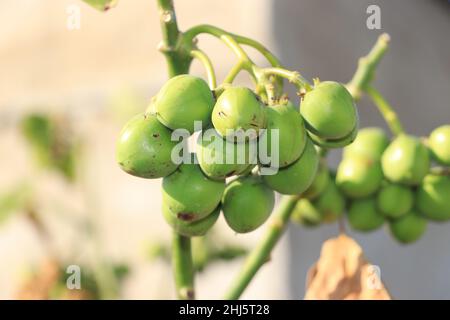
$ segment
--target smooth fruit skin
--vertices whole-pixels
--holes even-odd
[[[450,219],[450,177],[430,174],[428,174],[419,187],[417,193],[417,207],[424,216],[432,220],[443,221]]]
[[[425,146],[416,138],[409,135],[401,134],[391,142],[383,154],[382,159],[382,167],[385,177],[392,182],[410,185],[417,185],[420,183],[427,173],[430,165],[429,153]]]
[[[232,141],[234,141],[233,132],[229,131],[246,131],[250,129],[254,129],[256,134],[249,137],[251,139],[257,138],[259,130],[265,127],[265,113],[263,105],[260,102],[257,97],[250,89],[243,87],[230,87],[223,92],[217,100],[212,113],[212,122],[215,128],[222,137],[228,138]]]
[[[360,198],[369,196],[376,192],[379,188],[383,179],[383,174],[380,162],[367,157],[355,155],[351,157],[348,157],[341,161],[337,170],[336,183],[342,192],[349,197],[354,198]]]
[[[245,233],[253,231],[263,224],[268,218],[274,206],[275,199],[274,192],[265,185],[259,177],[253,176],[241,177],[229,183],[224,193],[222,201],[222,210],[226,221],[232,230],[238,233]]]
[[[413,191],[409,188],[405,186],[394,184],[389,184],[382,187],[377,195],[377,206],[380,212],[387,218],[393,219],[397,219],[403,216],[409,212],[412,208],[414,203],[414,196]]]
[[[279,169],[277,173],[273,175],[266,175],[262,176],[265,183],[274,190],[282,194],[289,194],[293,195],[302,193],[310,187],[317,173],[319,162],[319,157],[315,148],[310,139],[307,139],[305,150],[298,160],[289,166],[284,168]]]
[[[175,217],[187,221],[195,221],[204,218],[214,210],[220,203],[225,187],[225,180],[213,180],[204,175],[199,166],[195,164],[182,164],[176,171],[169,176],[165,177],[162,184],[163,202]]]
[[[318,197],[326,188],[330,182],[330,176],[327,165],[326,161],[322,160],[321,162],[320,160],[318,171],[311,185],[302,195],[302,197],[308,199],[312,200]]]
[[[160,90],[157,95],[155,103],[158,120],[172,130],[179,129],[185,129],[192,133],[194,132],[194,121],[202,121],[202,128],[207,127],[210,123],[210,119],[214,104],[214,99],[211,91],[207,84],[203,79],[190,75],[179,75],[168,80]]]
[[[301,104],[300,112],[304,119],[307,129],[319,137],[329,139],[338,139],[347,136],[358,124],[358,119],[356,107],[353,98],[346,88],[341,83],[330,81],[326,81],[318,84],[313,90],[306,93]]]
[[[418,240],[424,233],[427,225],[427,221],[416,212],[412,211],[400,218],[391,222],[390,223],[390,230],[393,237],[401,243],[405,244],[414,242]]]
[[[321,212],[307,199],[301,198],[303,199],[299,199],[294,208],[290,219],[294,222],[301,224],[305,226],[310,227],[316,226],[320,224],[322,220]]]
[[[204,218],[199,220],[190,222],[180,219],[173,215],[173,214],[167,206],[163,205],[162,210],[164,218],[169,225],[178,233],[184,236],[190,237],[201,236],[205,235],[212,227],[216,222],[220,214],[220,206],[211,213]]]
[[[308,132],[308,135],[315,145],[328,149],[333,149],[342,148],[352,144],[355,139],[356,139],[358,132],[358,126],[356,126],[348,135],[342,138],[336,139],[324,139],[316,135],[311,132]]]
[[[347,213],[347,217],[350,225],[353,229],[360,231],[366,232],[375,230],[382,226],[384,222],[384,218],[381,213],[377,210],[375,198],[368,198],[355,200],[351,203],[350,207]]]
[[[141,114],[132,118],[125,126],[120,133],[116,148],[116,159],[122,169],[126,172],[132,175],[144,178],[160,178],[168,175],[175,171],[178,165],[173,162],[171,158],[172,149],[177,145],[178,141],[171,141],[171,131],[159,122],[154,115],[147,115]]]
[[[365,156],[371,158],[375,160],[380,160],[383,153],[389,144],[389,139],[386,133],[383,129],[375,127],[369,127],[367,128],[360,129],[354,142],[348,146],[344,148],[343,153],[343,158],[355,155],[360,155]]]
[[[333,180],[328,185],[324,191],[319,197],[319,198],[313,201],[313,204],[321,214],[323,222],[327,223],[331,223],[337,220],[343,213],[345,209],[345,199],[338,189]]]
[[[235,143],[225,140],[215,131],[206,131],[197,139],[197,155],[199,164],[203,172],[209,177],[213,179],[224,179],[231,176],[240,174],[247,170],[251,164],[255,164],[257,155],[257,147],[256,143],[251,142]],[[248,144],[253,143],[252,147]]]
[[[431,151],[434,159],[441,164],[445,165],[450,166],[450,125],[445,125],[437,128],[431,133],[428,140],[428,144]]]
[[[299,112],[295,108],[290,102],[285,105],[270,106],[265,108],[266,112],[267,126],[266,130],[267,140],[267,153],[268,157],[272,157],[271,144],[272,138],[276,139],[271,130],[278,130],[278,141],[279,159],[278,158],[279,167],[285,167],[291,164],[300,157],[306,145],[307,134],[304,126],[304,122]]]

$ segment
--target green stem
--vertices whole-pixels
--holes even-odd
[[[286,79],[290,82],[294,84],[300,91],[304,89],[307,91],[313,90],[311,85],[299,72],[295,71],[291,71],[278,67],[270,67],[272,68],[267,68],[257,69],[257,74],[258,72],[264,76],[275,75]]]
[[[360,58],[357,69],[351,81],[347,85],[348,89],[354,98],[355,100],[359,100],[362,94],[367,88],[370,84],[374,78],[375,70],[388,48],[390,38],[388,34],[384,33],[378,39],[376,43],[372,49],[369,54],[364,57]]]
[[[373,87],[369,86],[365,90],[372,100],[377,107],[384,119],[391,131],[394,135],[398,135],[404,133],[404,130],[400,121],[396,113],[386,100],[383,97],[378,90]]]
[[[202,51],[198,49],[193,49],[195,50],[191,50],[190,55],[194,58],[199,60],[203,65],[205,67],[208,79],[209,85],[211,89],[212,90],[217,87],[217,84],[216,77],[213,65],[211,61],[207,55]]]
[[[194,283],[194,269],[192,261],[191,246],[191,242],[190,238],[179,235],[175,231],[173,235],[172,260],[172,264],[173,264],[175,281],[177,293],[177,298],[184,300],[190,300],[195,298]]]
[[[175,12],[172,0],[157,0],[160,17],[161,28],[163,36],[161,50],[166,57],[169,75],[171,77],[188,72],[192,58],[190,54],[193,46],[193,40],[185,42],[178,29]],[[172,259],[173,269],[177,294],[180,299],[192,299],[195,297],[194,284],[194,271],[192,259],[191,244],[190,239],[182,236],[174,232],[173,238]]]
[[[284,196],[269,222],[268,230],[267,231],[254,249],[247,258],[241,271],[232,283],[230,288],[225,297],[225,299],[234,300],[239,298],[262,265],[270,259],[270,254],[283,233],[288,223],[294,207],[299,196]]]

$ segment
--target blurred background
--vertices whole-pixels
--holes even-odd
[[[115,163],[115,141],[121,128],[130,116],[143,110],[167,77],[164,58],[156,49],[160,36],[159,23],[154,0],[119,1],[118,7],[105,13],[97,12],[79,0],[1,0],[0,5],[0,112],[0,286],[0,299],[73,297],[74,292],[65,292],[66,267],[70,265],[81,266],[83,297],[138,299],[174,298],[172,276],[168,258],[170,231],[159,211],[161,203],[160,180],[137,179],[122,172]],[[317,77],[345,82],[351,79],[359,57],[366,54],[380,33],[388,32],[392,37],[391,47],[378,69],[376,85],[396,109],[407,130],[417,135],[425,135],[438,125],[450,122],[450,3],[445,0],[399,0],[395,1],[255,0],[237,1],[175,0],[180,29],[201,23],[209,23],[259,40],[273,50],[288,68],[301,71],[307,78]],[[383,229],[371,234],[352,234],[362,246],[368,259],[380,267],[382,280],[394,298],[411,299],[450,299],[450,278],[446,276],[450,265],[450,224],[430,224],[425,236],[413,245],[399,246]],[[337,224],[310,230],[293,225],[277,247],[269,264],[264,267],[246,292],[243,298],[268,299],[301,299],[304,295],[306,272],[319,256],[322,242],[338,233]],[[195,256],[196,264],[201,271],[197,279],[198,298],[219,298],[242,263],[242,255],[258,241],[261,231],[246,235],[236,235],[220,220],[210,235],[215,241],[197,241],[194,245],[208,254]],[[215,39],[200,37],[200,46],[211,55],[220,80],[234,63],[234,56]],[[361,126],[385,126],[371,103],[364,98],[359,104]],[[381,8],[381,30],[370,30],[366,27],[367,7],[375,3]],[[192,73],[203,75],[201,65],[194,63]],[[336,165],[339,153],[331,153],[330,161]],[[258,64],[265,64],[260,56],[250,51]],[[247,79],[243,77],[239,81],[247,85]]]

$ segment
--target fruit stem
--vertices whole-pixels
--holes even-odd
[[[206,70],[207,75],[210,89],[212,90],[217,87],[217,83],[216,78],[215,71],[211,61],[206,53],[199,49],[195,49],[190,51],[190,56],[198,60],[202,63]]]
[[[192,261],[191,246],[191,242],[190,238],[177,234],[175,231],[173,235],[172,252],[172,261],[174,272],[175,281],[177,294],[177,297],[182,300],[190,300],[195,299],[194,282],[194,269]]]
[[[231,285],[230,290],[225,294],[225,299],[232,300],[239,299],[239,298],[263,264],[269,260],[272,249],[273,249],[283,233],[290,219],[294,207],[300,196],[283,196],[280,203],[270,219],[268,224],[268,228],[256,247],[251,252],[247,258],[242,269]]]
[[[193,46],[193,41],[185,42],[179,40],[183,40],[177,24],[174,6],[172,0],[157,0],[157,4],[160,17],[161,27],[163,38],[161,47],[161,51],[166,57],[169,76],[171,77],[188,72],[192,58],[186,48]],[[194,282],[194,271],[192,259],[191,244],[191,240],[174,232],[172,248],[172,262],[177,295],[181,299],[195,299]]]
[[[366,89],[367,94],[368,94],[380,112],[391,131],[394,135],[398,135],[404,133],[404,130],[400,121],[396,113],[386,100],[383,97],[380,92],[373,87],[369,86]]]
[[[368,55],[359,59],[358,67],[351,81],[347,84],[347,88],[352,95],[356,101],[360,99],[363,93],[367,88],[370,84],[374,78],[375,70],[388,48],[390,37],[388,34],[384,33],[385,34],[380,35],[376,43]]]
[[[255,73],[265,77],[272,75],[278,76],[286,79],[297,87],[300,93],[304,90],[308,91],[312,90],[312,86],[299,72],[295,71],[290,71],[280,67],[262,68],[254,68],[256,69]]]

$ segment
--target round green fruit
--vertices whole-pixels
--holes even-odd
[[[330,177],[326,161],[322,160],[323,161],[320,161],[318,170],[316,175],[310,187],[303,193],[303,197],[311,200],[317,198],[326,188],[330,182]]]
[[[413,191],[409,188],[405,186],[393,184],[389,184],[382,187],[377,196],[377,206],[379,210],[386,218],[395,219],[399,218],[404,215],[408,213],[412,209],[414,202],[414,196]]]
[[[179,166],[173,162],[171,157],[172,149],[179,143],[171,140],[171,131],[159,122],[154,115],[146,114],[148,115],[141,114],[132,118],[125,126],[121,132],[117,143],[116,152],[116,159],[122,169],[126,172],[137,177],[148,178],[160,178],[169,175]]]
[[[185,129],[192,133],[195,131],[194,124],[195,121],[201,121],[202,128],[207,127],[210,123],[211,115],[214,105],[214,99],[211,91],[207,84],[203,79],[189,75],[180,75],[172,78],[166,82],[157,95],[155,103],[158,120],[172,130],[179,129]]]
[[[298,111],[293,106],[290,102],[285,105],[270,106],[265,108],[266,112],[267,126],[266,131],[263,137],[260,137],[260,141],[264,141],[267,152],[266,154],[269,159],[276,156],[275,151],[278,155],[278,167],[285,167],[291,164],[300,157],[305,147],[307,136],[303,119]],[[276,149],[272,150],[272,143],[276,143]],[[259,160],[266,165],[264,159]]]
[[[443,221],[450,219],[450,177],[430,174],[428,174],[423,180],[417,191],[417,207],[424,216],[432,220]]]
[[[310,227],[316,226],[320,224],[322,220],[322,217],[320,211],[307,199],[301,198],[296,204],[294,208],[291,216],[291,220],[297,223],[301,224],[305,226]]]
[[[380,162],[369,157],[353,155],[355,156],[344,158],[340,164],[337,170],[336,183],[342,192],[349,197],[354,198],[359,198],[366,197],[376,192],[379,188],[383,179],[383,174]]]
[[[274,190],[282,194],[289,194],[293,195],[302,193],[310,187],[317,173],[319,161],[319,157],[315,148],[310,139],[307,139],[306,147],[299,159],[289,166],[284,168],[280,168],[276,174],[270,175],[264,175],[262,176],[265,183]]]
[[[382,214],[377,210],[376,202],[374,198],[371,197],[369,198],[354,200],[351,204],[349,209],[347,215],[348,220],[351,227],[356,230],[366,232],[375,230],[382,226],[384,222],[384,218]]]
[[[223,92],[217,100],[212,113],[212,122],[215,128],[221,136],[234,141],[236,140],[235,135],[244,133],[247,135],[247,139],[255,139],[259,134],[260,129],[265,128],[265,116],[264,107],[258,99],[254,92],[247,88],[243,87],[230,87]]]
[[[214,210],[220,203],[225,187],[225,180],[213,180],[204,175],[199,166],[195,164],[182,164],[175,172],[163,179],[162,187],[163,195],[163,202],[176,218],[186,221],[195,221],[204,218]]]
[[[441,164],[445,165],[450,166],[450,125],[445,125],[435,129],[430,135],[428,140],[428,144],[433,156],[435,160]]]
[[[427,221],[417,213],[412,211],[404,216],[396,220],[390,222],[390,231],[394,238],[400,242],[405,244],[414,242],[418,240],[424,233],[427,225]]]
[[[358,126],[356,126],[346,137],[338,139],[325,139],[320,137],[316,135],[311,132],[308,132],[308,134],[311,139],[314,143],[314,144],[323,148],[330,149],[342,148],[349,145],[353,143],[353,142],[356,138],[358,133]]]
[[[338,189],[334,182],[329,183],[324,191],[317,199],[313,201],[313,204],[321,214],[322,220],[326,223],[331,223],[337,220],[343,213],[345,209],[345,199]]]
[[[199,164],[204,173],[209,177],[215,179],[223,179],[235,175],[239,175],[248,169],[250,165],[256,163],[257,151],[257,146],[254,140],[240,143],[234,143],[223,139],[213,128],[205,131],[198,137],[197,144],[197,155]]]
[[[402,134],[393,140],[382,155],[382,167],[385,177],[392,182],[410,185],[418,185],[426,175],[429,169],[430,163],[428,151],[424,145],[416,138],[409,135]]]
[[[343,150],[343,158],[350,156],[357,155],[361,155],[370,158],[374,160],[380,160],[383,153],[389,144],[389,139],[387,135],[383,129],[375,127],[366,128],[360,129],[354,142],[352,143]]]
[[[202,236],[206,234],[216,222],[219,216],[220,212],[220,206],[211,213],[205,217],[199,220],[193,221],[186,221],[176,217],[165,204],[162,208],[163,215],[167,223],[178,233],[184,236],[191,237],[198,236]]]
[[[222,210],[226,221],[232,230],[238,233],[245,233],[253,231],[263,224],[268,218],[274,206],[275,197],[274,192],[265,185],[259,177],[253,176],[241,177],[229,183],[224,193],[222,201]]]
[[[348,136],[358,125],[358,119],[356,107],[353,98],[346,88],[341,83],[330,81],[326,81],[318,84],[313,90],[306,93],[302,102],[300,110],[306,124],[306,128],[314,134],[323,139],[339,139]]]

